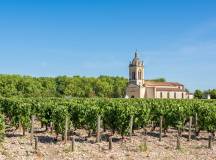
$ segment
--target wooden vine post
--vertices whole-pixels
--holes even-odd
[[[110,136],[109,139],[109,150],[112,150],[112,136]]]
[[[50,122],[50,131],[52,135],[53,133],[53,122]]]
[[[97,119],[97,133],[96,142],[99,143],[101,138],[100,133],[101,127],[100,129],[101,125],[101,116],[99,115]]]
[[[212,149],[212,136],[213,135],[209,134],[208,143],[208,148],[211,149]]]
[[[198,126],[198,116],[196,112],[195,117],[195,135],[197,138]]]
[[[65,127],[64,138],[64,142],[67,143],[68,135],[67,136],[68,132],[68,116],[66,116],[65,121]]]
[[[177,145],[176,149],[178,150],[181,149],[180,140],[180,127],[178,127],[177,140]]]
[[[145,137],[147,134],[147,130],[144,124],[143,127],[143,133]]]
[[[192,122],[192,116],[190,116],[189,121],[189,130],[188,137],[188,141],[191,141],[191,136]]]
[[[34,130],[34,122],[35,116],[33,114],[31,117],[31,131],[30,140],[31,146],[33,144]]]
[[[181,143],[180,138],[181,140],[181,134],[180,127],[178,127],[177,139],[176,148],[177,150],[181,149]]]
[[[38,150],[38,137],[35,137],[35,151],[37,154]]]
[[[71,138],[71,151],[74,152],[75,150],[75,137],[73,135]]]
[[[163,140],[162,139],[162,134],[163,120],[163,116],[160,116],[160,130],[159,141]]]
[[[130,123],[129,134],[130,138],[132,138],[133,130],[133,117],[132,115],[130,119]]]
[[[151,133],[154,129],[154,121],[151,121]]]

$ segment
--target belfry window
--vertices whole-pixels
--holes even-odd
[[[136,78],[136,76],[135,72],[132,72],[132,80],[135,80]]]
[[[142,80],[142,74],[141,70],[139,70],[138,75],[138,79],[141,80]]]

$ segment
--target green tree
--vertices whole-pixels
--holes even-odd
[[[14,97],[18,96],[23,97],[97,97],[121,98],[125,96],[125,92],[128,81],[126,78],[122,77],[100,76],[96,78],[92,77],[88,77],[72,76],[74,77],[60,76],[55,78],[49,77],[40,77],[38,78],[29,76],[11,75],[0,75],[0,96],[7,97]]]
[[[36,79],[41,85],[42,89],[41,87],[41,96],[46,97],[55,97],[57,93],[56,92],[56,83],[54,78],[45,77],[41,77],[41,78]]]
[[[19,93],[16,92],[18,92],[16,86],[18,83],[21,77],[16,75],[0,75],[0,95],[6,97],[10,97],[15,96]]]
[[[112,97],[115,98],[122,98],[124,97],[126,93],[127,81],[125,78],[121,77],[115,77],[114,80],[115,80],[113,86],[113,93]]]
[[[112,97],[112,94],[113,86],[104,79],[98,79],[95,84],[94,88],[95,90],[96,96],[101,97]]]
[[[194,94],[194,98],[198,99],[202,99],[203,95],[203,92],[202,91],[197,89],[198,90],[195,90]]]
[[[41,83],[35,78],[33,78],[29,76],[26,76],[24,77],[18,82],[17,87],[18,94],[21,96],[28,97],[37,97],[41,96],[42,88]]]
[[[164,78],[155,78],[157,79],[153,79],[150,81],[161,82],[166,82],[166,79]]]
[[[65,76],[60,76],[55,78],[56,84],[56,91],[58,96],[61,96],[66,95],[65,91],[67,87],[69,82],[68,83],[68,78]]]
[[[210,90],[210,93],[209,91],[211,98],[212,99],[216,99],[216,89],[212,89],[214,90]]]

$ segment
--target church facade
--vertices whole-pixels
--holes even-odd
[[[126,91],[126,97],[129,98],[148,98],[173,99],[193,99],[193,94],[188,93],[185,89],[184,85],[176,82],[160,82],[145,80],[144,77],[144,63],[138,57],[137,53],[135,53],[135,57],[129,65],[129,82]]]

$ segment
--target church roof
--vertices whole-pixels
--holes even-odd
[[[159,82],[147,80],[145,82],[146,85],[151,86],[182,86],[184,85],[177,82]]]
[[[140,61],[140,58],[139,60],[137,52],[135,52],[135,56],[133,60],[134,61]]]
[[[143,65],[143,63],[138,56],[137,52],[136,50],[135,55],[133,59],[131,63],[130,61],[130,66]]]

